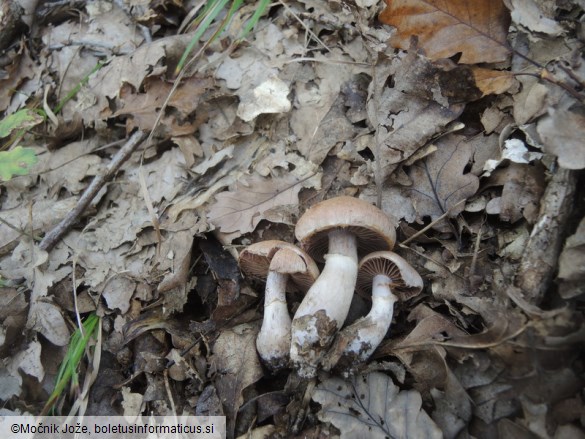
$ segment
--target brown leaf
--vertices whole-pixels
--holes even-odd
[[[452,87],[446,82],[441,83],[440,79],[444,72],[433,65],[425,58],[413,52],[398,57],[391,59],[380,59],[376,67],[376,74],[370,86],[367,107],[369,121],[376,129],[376,146],[371,148],[382,169],[381,179],[385,180],[394,170],[398,164],[410,157],[433,136],[442,131],[447,124],[457,118],[465,107],[461,104],[450,104]],[[447,72],[445,78],[451,73]]]
[[[224,404],[228,418],[228,437],[233,437],[236,414],[243,401],[242,392],[245,388],[259,380],[263,375],[255,344],[258,328],[250,324],[243,324],[231,329],[223,331],[217,340],[213,348],[214,359],[218,372],[216,387]]]
[[[467,0],[386,0],[387,6],[380,16],[380,21],[396,27],[397,31],[390,40],[391,45],[403,49],[409,49],[411,36],[417,36],[419,43],[428,57],[434,60],[449,57],[461,53],[460,63],[466,64],[504,62],[510,53],[505,44],[509,22],[509,14],[501,0],[476,0],[471,3]]]
[[[255,175],[240,179],[238,186],[233,190],[216,195],[217,202],[211,206],[208,215],[208,220],[224,233],[240,232],[242,234],[253,231],[260,221],[265,218],[265,213],[279,206],[290,205],[298,205],[298,193],[304,185],[313,175],[309,175],[300,179],[292,174],[288,174],[278,179],[268,179]]]
[[[494,70],[477,67],[473,67],[472,70],[474,78],[475,78],[476,86],[480,89],[484,96],[491,94],[501,94],[507,91],[515,82],[512,72],[505,70]]]
[[[438,149],[423,161],[410,167],[409,175],[413,182],[413,186],[409,189],[415,208],[420,219],[429,215],[433,221],[447,212],[449,217],[454,217],[462,211],[465,206],[461,202],[476,193],[479,186],[479,179],[473,174],[464,172],[472,153],[472,145],[470,141],[461,135],[452,135],[443,138],[437,142]],[[447,232],[448,228],[445,222],[439,222],[433,228]]]

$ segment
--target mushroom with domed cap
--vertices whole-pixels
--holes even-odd
[[[253,244],[242,251],[239,257],[240,268],[249,277],[266,281],[264,311],[264,316],[261,328],[256,340],[257,351],[264,362],[270,369],[275,370],[288,366],[289,360],[291,332],[291,319],[288,311],[286,299],[286,292],[296,289],[306,292],[319,275],[318,267],[308,254],[294,245],[283,241],[271,240]]]
[[[301,377],[309,378],[315,375],[321,356],[325,353],[337,332],[342,326],[348,314],[356,282],[358,263],[358,256],[379,250],[391,250],[395,241],[395,227],[389,218],[379,209],[367,202],[356,198],[343,196],[321,202],[308,209],[298,221],[295,230],[296,237],[306,251],[318,261],[326,260],[322,273],[307,293],[295,314],[292,323],[291,360]]]
[[[402,257],[390,251],[382,251],[372,253],[361,260],[358,269],[358,275],[356,289],[360,294],[371,294],[372,300],[372,308],[366,316],[359,319],[339,332],[330,350],[323,360],[323,366],[326,371],[334,367],[345,372],[350,372],[357,366],[366,361],[378,346],[388,331],[392,321],[394,305],[397,300],[406,300],[419,294],[423,286],[423,281],[420,275]]]

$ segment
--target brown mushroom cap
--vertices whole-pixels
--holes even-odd
[[[265,281],[270,270],[283,274],[288,274],[293,283],[288,283],[287,290],[294,289],[293,285],[304,292],[307,291],[319,275],[319,270],[315,263],[309,255],[295,245],[283,241],[275,240],[269,240],[256,243],[249,246],[240,253],[239,260],[239,264],[242,271],[249,277]]]
[[[396,295],[399,300],[406,300],[419,294],[423,287],[423,280],[416,270],[401,257],[395,253],[390,251],[378,251],[370,254],[363,258],[360,263],[358,269],[358,276],[356,285],[356,289],[361,295],[371,294],[373,278],[377,275],[383,274],[387,276],[392,280],[391,287],[392,293]]]
[[[343,229],[356,235],[358,246],[358,255],[363,255],[375,251],[393,249],[396,237],[395,226],[385,213],[368,202],[348,196],[343,196],[326,200],[313,206],[306,211],[298,221],[295,230],[295,236],[302,246],[315,260],[322,262],[328,249],[328,233],[335,229]]]

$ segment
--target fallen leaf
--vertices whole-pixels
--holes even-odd
[[[509,23],[509,14],[501,0],[475,0],[472,7],[467,0],[386,0],[387,6],[379,17],[381,21],[398,29],[389,42],[394,46],[405,50],[409,48],[412,36],[417,36],[421,47],[430,59],[448,58],[461,52],[460,64],[492,63],[505,61],[510,52],[506,45],[506,41]]]
[[[582,109],[579,113],[575,111],[555,110],[550,109],[548,115],[538,121],[537,130],[542,139],[546,151],[557,156],[559,165],[567,169],[581,169],[585,168],[585,148],[582,140],[585,138],[585,116]]]
[[[131,279],[123,275],[119,275],[107,280],[103,295],[109,309],[112,310],[119,309],[123,315],[130,309],[130,300],[132,297],[136,288],[136,283]]]
[[[291,103],[287,97],[290,92],[289,86],[277,76],[269,78],[253,89],[249,90],[240,97],[240,103],[236,114],[243,120],[247,122],[252,120],[260,114],[273,113],[281,113],[288,112],[291,108]]]
[[[553,36],[558,36],[563,33],[563,29],[553,18],[547,17],[544,12],[534,0],[505,0],[511,12],[511,17],[514,22],[523,26],[534,32],[542,33]]]
[[[381,166],[380,180],[384,180],[394,171],[398,164],[408,159],[433,136],[442,131],[447,124],[457,118],[465,107],[461,104],[451,104],[448,96],[441,94],[446,83],[440,84],[439,78],[442,72],[425,58],[413,52],[404,55],[400,55],[390,59],[380,58],[376,67],[376,75],[372,81],[368,93],[367,112],[370,123],[376,130],[374,145],[368,146]]]
[[[521,91],[513,96],[514,102],[513,116],[516,124],[523,125],[546,112],[547,104],[547,98],[550,93],[550,90],[536,78],[529,76],[520,76],[516,78],[519,82],[521,86]]]
[[[43,122],[44,120],[40,115],[28,109],[22,109],[3,118],[0,122],[0,138],[8,136],[17,130],[27,130]]]
[[[38,159],[33,148],[23,148],[22,146],[18,146],[9,151],[0,151],[0,179],[5,181],[10,180],[12,176],[23,175],[27,175],[33,166],[37,163]]]
[[[307,159],[319,166],[334,146],[355,136],[356,128],[347,117],[343,96],[340,92],[343,86],[356,74],[361,72],[363,68],[352,63],[331,63],[326,58],[314,66],[302,80],[297,81],[295,89],[295,104],[291,113],[290,126],[298,138],[296,145],[299,152]],[[339,59],[349,59],[335,50],[331,53]]]
[[[122,400],[121,404],[123,409],[123,413],[125,417],[132,418],[136,417],[140,415],[144,399],[144,395],[140,393],[132,392],[130,388],[126,386],[121,388]]]
[[[64,319],[59,308],[55,305],[49,302],[40,300],[36,300],[31,303],[27,327],[40,333],[56,346],[65,346],[69,343],[70,334]]]
[[[585,217],[581,221],[575,233],[566,240],[565,245],[559,259],[559,272],[558,277],[563,281],[559,290],[559,294],[564,298],[569,298],[574,297],[585,292]]]
[[[242,234],[253,231],[264,217],[264,213],[279,206],[290,205],[298,205],[298,193],[310,180],[316,174],[310,174],[303,178],[299,178],[290,173],[278,179],[272,178],[267,179],[254,175],[240,179],[236,188],[230,191],[221,193],[216,196],[216,203],[212,205],[208,213],[208,220],[224,233],[238,232]]]
[[[142,88],[137,91],[131,84],[125,84],[120,88],[118,109],[112,116],[128,115],[127,128],[130,132],[135,126],[145,130],[152,130],[161,108],[171,92],[173,85],[159,78],[145,78]],[[181,82],[170,97],[167,106],[167,110],[161,119],[161,125],[165,126],[169,135],[182,136],[192,134],[197,128],[187,121],[198,106],[201,100],[201,96],[212,86],[211,78],[193,76]]]
[[[26,349],[12,356],[10,365],[8,369],[12,369],[13,374],[16,375],[18,370],[20,370],[28,375],[33,376],[40,382],[42,382],[45,375],[45,371],[41,361],[41,343],[33,339]]]
[[[535,222],[538,216],[540,202],[545,186],[543,165],[538,164],[533,166],[528,164],[512,163],[506,168],[497,169],[488,180],[488,185],[493,186],[503,185],[501,198],[496,202],[497,210],[493,210],[493,200],[488,203],[488,209],[490,209],[490,213],[498,213],[501,220],[513,223],[524,217],[531,224]]]
[[[226,410],[226,414],[228,418],[228,437],[233,437],[237,412],[243,401],[242,393],[245,388],[259,380],[264,374],[257,354],[255,341],[259,329],[257,325],[247,324],[242,324],[231,329],[223,331],[217,340],[213,348],[213,357],[218,373],[216,379],[216,387]]]
[[[484,96],[492,94],[501,94],[507,91],[516,82],[512,72],[505,70],[494,70],[473,66],[472,71],[476,85],[480,89]]]
[[[333,423],[341,432],[340,438],[366,438],[370,439],[401,438],[442,438],[442,433],[436,425],[422,408],[422,397],[416,390],[400,391],[389,376],[378,372],[373,372],[369,374],[357,377],[351,381],[345,381],[339,378],[330,378],[320,384],[316,389],[312,399],[322,405],[321,409],[318,415],[320,420]]]
[[[0,366],[0,399],[4,401],[9,400],[12,396],[19,395],[21,391],[22,379],[21,375],[16,371],[10,371],[3,366]]]
[[[409,171],[409,175],[414,183],[408,190],[420,220],[427,215],[433,220],[448,212],[448,216],[452,218],[458,215],[464,208],[462,201],[475,194],[480,185],[478,177],[470,173],[465,173],[465,168],[468,164],[472,154],[472,142],[461,135],[451,135],[440,139],[437,143],[438,150],[433,153],[421,162],[412,166]],[[446,222],[442,221],[434,225],[435,229],[448,232],[449,228]]]

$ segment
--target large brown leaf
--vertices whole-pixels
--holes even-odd
[[[256,351],[255,342],[258,331],[258,327],[251,324],[243,324],[230,329],[223,331],[217,340],[213,348],[213,361],[217,368],[216,387],[225,409],[228,419],[228,437],[233,437],[237,412],[243,401],[242,393],[244,389],[259,380],[264,375]]]
[[[506,39],[509,22],[509,14],[501,0],[387,0],[387,6],[380,16],[381,21],[398,28],[389,42],[396,47],[407,50],[410,46],[412,36],[418,36],[419,45],[430,59],[448,58],[461,52],[460,63],[469,64],[505,61],[509,53],[506,43]]]

